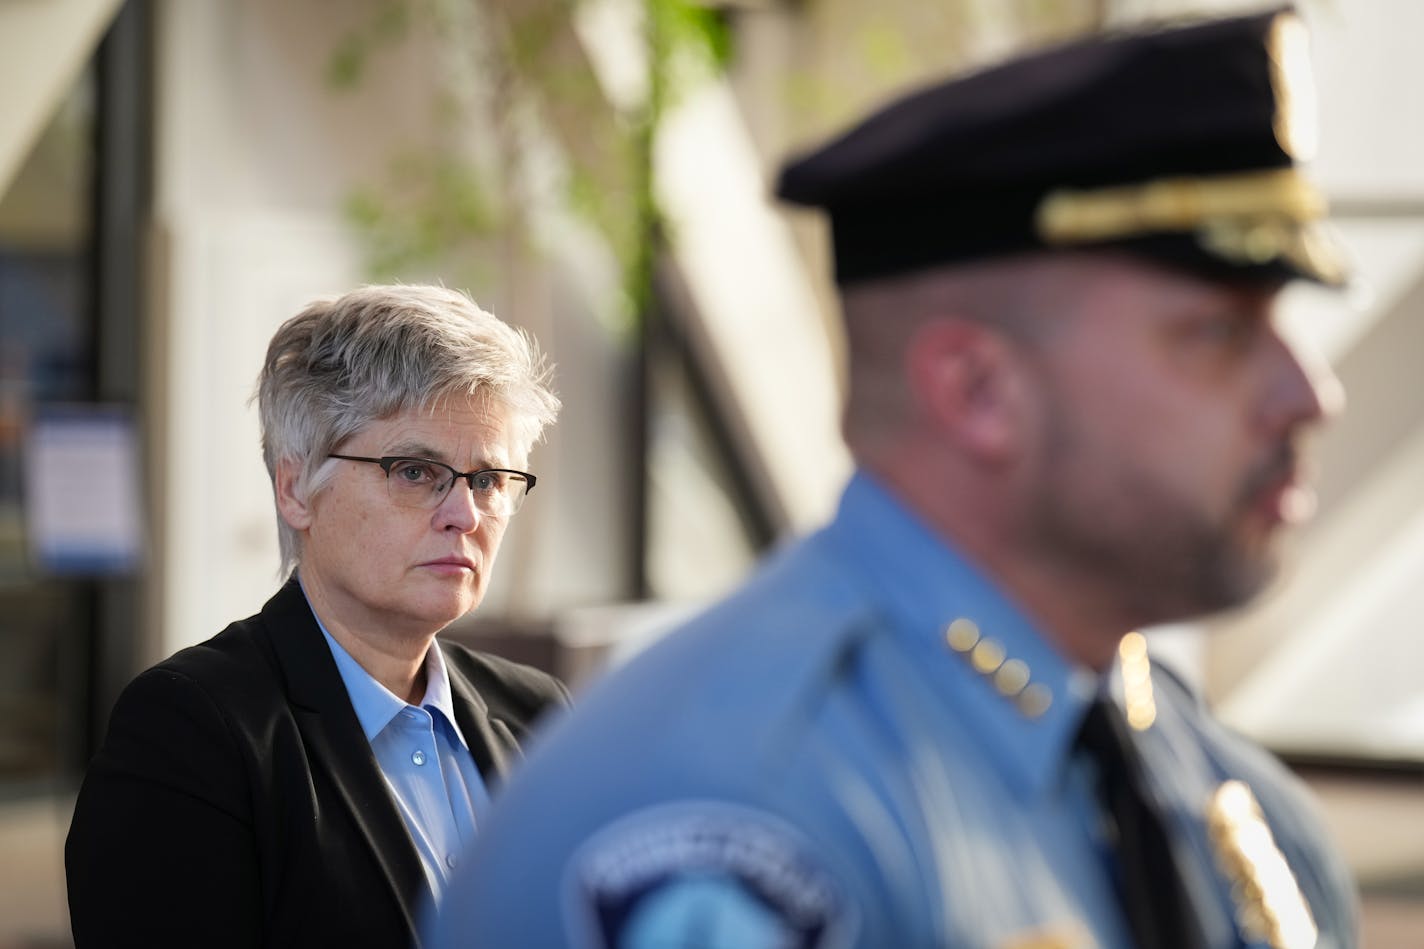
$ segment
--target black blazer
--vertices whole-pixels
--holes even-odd
[[[71,922],[76,946],[213,947],[405,947],[416,942],[416,916],[428,890],[420,859],[378,768],[324,638],[296,581],[292,579],[258,613],[202,644],[183,650],[137,677],[123,692],[112,713],[107,735],[82,784],[65,849]],[[506,771],[534,720],[550,707],[568,702],[559,682],[535,670],[442,641],[458,722],[484,779],[493,786]]]

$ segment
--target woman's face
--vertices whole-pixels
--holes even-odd
[[[303,504],[279,489],[279,505],[286,521],[302,535],[300,574],[305,589],[328,627],[335,622],[352,631],[386,637],[427,637],[476,607],[482,600],[507,521],[478,512],[467,482],[458,478],[439,506],[429,510],[397,506],[387,493],[386,473],[376,464],[336,460],[328,462],[337,466],[326,486]],[[427,411],[413,410],[375,421],[336,448],[342,454],[375,457],[398,455],[437,460],[463,472],[483,468],[522,468],[526,461],[523,446],[515,446],[505,409],[497,402],[478,395],[444,398]]]

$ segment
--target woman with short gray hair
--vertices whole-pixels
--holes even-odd
[[[144,946],[409,945],[419,907],[435,901],[482,818],[490,795],[536,718],[568,699],[561,685],[538,671],[436,639],[437,632],[481,603],[506,526],[537,481],[526,469],[530,450],[560,408],[535,342],[450,289],[427,286],[371,286],[313,304],[281,326],[271,341],[257,386],[263,454],[274,488],[285,586],[258,613],[143,673],[122,694],[80,794],[65,853],[75,944]]]

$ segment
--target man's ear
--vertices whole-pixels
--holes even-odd
[[[932,428],[946,435],[972,456],[992,463],[1011,459],[1020,440],[1020,428],[1023,422],[1024,396],[1022,369],[1011,342],[1001,333],[975,322],[950,317],[928,321],[913,334],[906,351],[906,365],[909,388],[918,410]]]
[[[296,488],[299,481],[300,463],[294,460],[284,460],[277,462],[274,472],[274,488],[277,508],[284,521],[294,530],[303,531],[310,527],[312,516],[309,497],[303,492],[298,492]]]

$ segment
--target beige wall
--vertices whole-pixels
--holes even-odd
[[[344,3],[291,3],[286,0],[169,0],[158,4],[155,300],[150,326],[154,496],[158,552],[152,611],[159,634],[148,648],[154,658],[211,635],[229,622],[254,612],[278,584],[276,528],[254,411],[247,403],[266,343],[277,324],[317,295],[341,291],[368,280],[361,253],[340,208],[355,185],[389,182],[391,160],[438,134],[431,52],[419,37],[379,50],[366,81],[353,91],[335,91],[324,78],[331,50],[380,6],[372,0]],[[533,459],[541,487],[508,534],[486,606],[489,611],[549,616],[563,605],[617,598],[626,518],[619,483],[623,344],[591,315],[610,278],[608,262],[594,253],[574,267],[538,269],[516,292],[504,285],[496,298],[476,294],[482,303],[534,331],[559,366],[558,385],[567,405],[561,423]],[[575,255],[585,244],[571,227],[559,240]]]
[[[0,193],[7,191],[12,178],[52,114],[69,90],[103,35],[120,4],[120,0],[49,0],[45,2],[13,2],[0,4],[0,90],[4,90],[4,107],[0,109]]]

